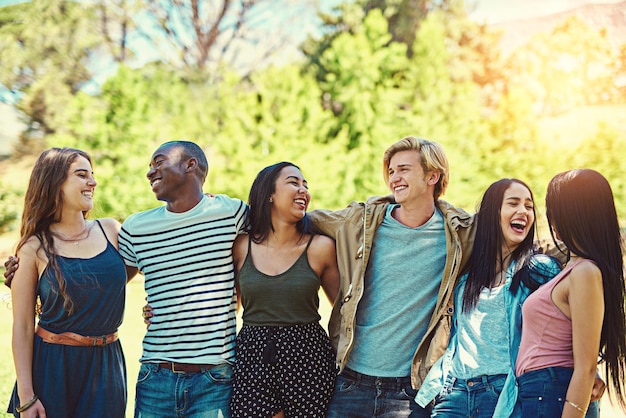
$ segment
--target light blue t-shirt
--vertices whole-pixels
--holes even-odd
[[[509,351],[508,328],[508,317],[505,302],[505,294],[507,286],[503,285],[492,289],[482,288],[477,305],[468,313],[457,312],[457,346],[452,359],[451,375],[457,378],[466,379],[487,375],[507,374],[511,368]],[[455,305],[458,309],[462,309],[465,282],[456,294]],[[510,276],[507,281],[511,281]]]
[[[446,259],[446,244],[443,214],[436,208],[432,217],[422,226],[415,228],[406,227],[391,216],[392,211],[399,205],[389,205],[383,221],[376,231],[365,276],[363,296],[358,305],[353,349],[346,366],[360,373],[373,376],[402,377],[410,375],[412,359],[420,342],[424,336],[436,304]]]

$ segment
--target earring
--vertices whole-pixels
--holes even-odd
[[[268,202],[273,203],[273,199],[270,195],[269,200],[270,201]]]

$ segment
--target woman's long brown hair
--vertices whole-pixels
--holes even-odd
[[[39,240],[41,249],[48,259],[48,265],[54,270],[59,287],[60,293],[64,300],[64,308],[71,314],[73,310],[73,303],[67,292],[66,282],[58,265],[52,232],[50,230],[51,225],[61,221],[63,199],[61,188],[68,176],[70,166],[80,155],[92,163],[89,155],[83,151],[71,148],[52,148],[45,151],[40,155],[33,168],[26,193],[20,229],[20,240],[17,246],[18,251],[33,235]],[[87,217],[87,212],[83,212],[83,216]]]

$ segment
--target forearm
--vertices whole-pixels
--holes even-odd
[[[584,416],[590,402],[592,390],[596,374],[595,364],[591,367],[575,367],[568,389],[562,415],[563,418],[579,418]]]
[[[31,326],[26,325],[21,327],[19,324],[14,324],[13,329],[12,347],[15,370],[16,371],[18,395],[21,400],[27,400],[32,398],[35,393],[33,388],[32,375],[33,342],[34,334],[34,324]]]

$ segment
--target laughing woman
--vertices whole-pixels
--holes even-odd
[[[533,196],[529,188],[518,179],[502,179],[492,184],[484,193],[475,222],[477,227],[472,254],[465,273],[461,278],[455,290],[455,313],[453,319],[453,331],[446,353],[433,367],[416,398],[419,404],[426,405],[435,400],[431,417],[492,417],[501,396],[505,412],[498,416],[508,416],[512,414],[516,399],[513,369],[520,337],[521,316],[520,307],[530,292],[559,272],[559,264],[546,256],[531,256],[535,227],[535,212]]]
[[[340,287],[334,241],[325,236],[314,234],[306,212],[311,197],[305,179],[297,166],[285,161],[265,168],[256,177],[249,195],[248,235],[242,235],[235,242],[233,252],[239,297],[243,305],[243,326],[236,341],[236,360],[231,410],[233,418],[308,417],[323,417],[333,392],[335,376],[335,356],[326,333],[320,325],[318,292],[321,286],[332,303]]]
[[[502,179],[492,184],[484,193],[475,222],[477,228],[472,254],[466,270],[455,290],[453,329],[448,347],[444,355],[431,369],[416,398],[420,405],[425,406],[434,401],[431,417],[520,417],[520,410],[516,407],[517,393],[514,370],[521,334],[521,308],[528,295],[559,272],[561,267],[556,260],[544,255],[532,255],[535,227],[535,210],[532,192],[526,184],[516,179]]]
[[[68,148],[53,148],[44,152],[35,163],[26,194],[21,226],[21,237],[17,247],[20,265],[11,282],[13,313],[12,347],[17,381],[8,410],[18,417],[76,418],[81,417],[121,418],[125,415],[126,397],[126,370],[121,345],[117,337],[117,329],[121,323],[125,298],[126,270],[117,249],[119,223],[112,219],[87,220],[86,215],[92,208],[96,182],[93,176],[90,157],[82,151]],[[35,327],[36,303],[38,298],[38,323]]]
[[[607,385],[612,386],[620,405],[626,410],[626,319],[624,309],[625,293],[622,240],[612,192],[608,181],[598,172],[586,168],[557,174],[549,183],[546,199],[546,213],[555,243],[568,255],[569,261],[563,271],[549,283],[530,296],[523,308],[524,325],[516,368],[520,390],[519,397],[523,416],[536,417],[582,417],[587,410],[599,351],[605,364]]]

